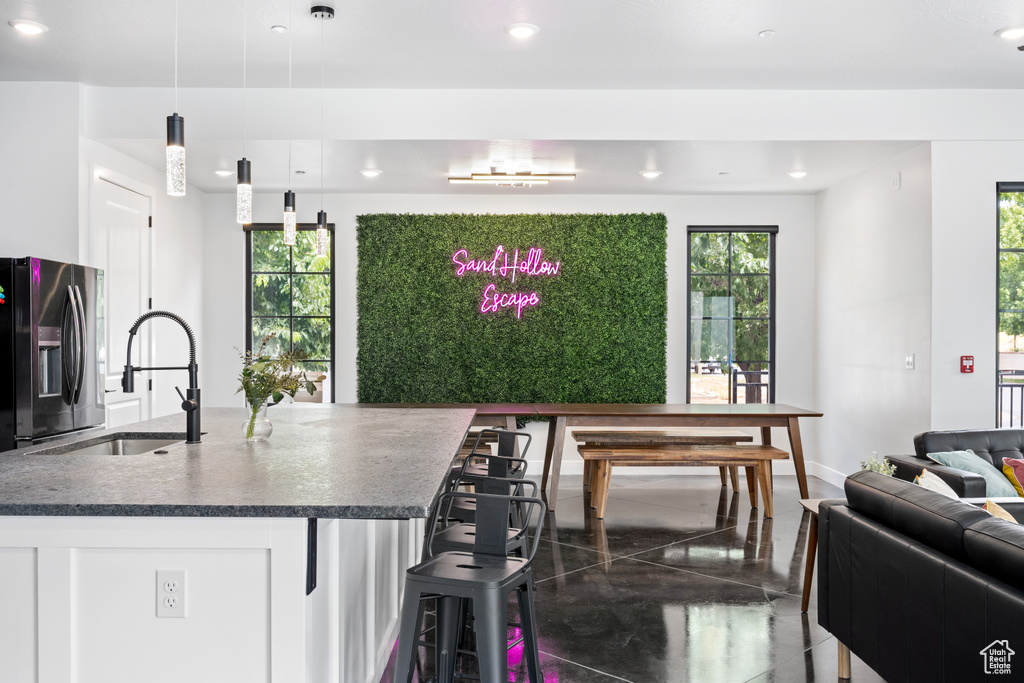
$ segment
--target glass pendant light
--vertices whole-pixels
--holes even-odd
[[[284,193],[283,230],[283,244],[287,246],[294,246],[296,242],[297,224],[295,193],[290,189]],[[292,176],[292,150],[291,129],[293,122],[292,83],[292,31],[289,30],[289,79],[288,90],[289,112],[289,138],[288,161],[288,184],[290,188]],[[289,3],[289,29],[292,27],[291,7]]]
[[[186,173],[184,135],[184,119],[176,113],[167,117],[167,137],[166,160],[167,192],[169,196],[184,196],[186,192]]]
[[[240,224],[252,224],[252,199],[251,164],[245,157],[245,146],[246,138],[245,134],[246,94],[246,40],[247,34],[246,27],[245,4],[244,0],[242,4],[243,14],[243,61],[242,108],[242,135],[243,157],[237,163],[236,221]]]
[[[319,210],[317,218],[316,241],[315,255],[318,257],[323,257],[327,256],[329,244],[329,232],[327,228],[327,215],[325,211]]]
[[[295,199],[295,193],[290,190],[285,192],[284,197],[283,230],[283,243],[288,246],[294,246],[296,242],[297,224],[297,219]]]
[[[184,120],[176,111],[167,118],[166,176],[167,182],[167,193],[171,196],[184,196],[186,192],[186,178],[184,128]],[[174,73],[175,111],[178,108],[178,42],[177,38],[178,26],[178,4],[175,0],[174,31]]]
[[[252,199],[251,166],[250,161],[243,157],[242,159],[237,162],[237,183],[236,206],[237,222],[240,224],[252,224]]]

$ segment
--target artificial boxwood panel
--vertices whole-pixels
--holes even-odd
[[[664,403],[666,395],[666,220],[664,214],[573,215],[409,215],[378,214],[358,216],[358,348],[357,397],[363,403],[577,402],[586,403]],[[453,254],[465,248],[470,259],[492,261],[497,245],[503,245],[511,263],[518,248],[521,262],[531,248],[541,248],[543,261],[561,262],[556,276],[517,273],[514,285],[508,276],[469,272],[457,277]],[[483,291],[493,283],[497,292],[537,294],[537,305],[524,307],[518,320],[515,306],[482,314]]]

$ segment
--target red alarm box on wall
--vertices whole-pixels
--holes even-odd
[[[960,357],[960,373],[974,373],[974,357],[972,356],[965,355]]]

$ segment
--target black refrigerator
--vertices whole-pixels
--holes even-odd
[[[103,336],[103,270],[34,258],[0,258],[0,425],[0,453],[46,437],[102,425],[105,419],[104,387],[101,376],[105,369],[105,342]]]

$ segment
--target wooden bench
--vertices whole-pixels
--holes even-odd
[[[622,446],[691,445],[709,444],[734,445],[743,442],[753,442],[753,437],[745,432],[736,430],[680,429],[644,431],[575,431],[571,434],[577,442],[592,445]],[[736,466],[719,467],[722,485],[727,487],[727,481],[731,481],[734,490],[738,491],[738,471]],[[646,461],[623,461],[612,462],[616,466],[645,466],[662,464],[672,465],[675,463],[653,463]],[[589,492],[591,461],[584,460],[584,493]]]
[[[788,452],[771,446],[748,444],[668,444],[647,446],[582,444],[577,448],[586,463],[591,462],[590,475],[591,507],[596,509],[597,518],[603,518],[608,497],[612,465],[622,463],[650,465],[667,465],[745,467],[751,507],[758,508],[757,487],[759,482],[764,505],[764,517],[769,518],[773,517],[772,487],[769,474],[771,460],[788,458]]]

